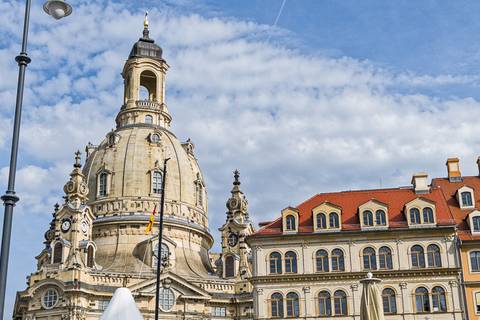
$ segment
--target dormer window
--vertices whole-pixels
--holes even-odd
[[[462,207],[471,206],[473,205],[471,192],[465,191],[461,193],[462,205]]]
[[[420,227],[425,226],[436,224],[435,207],[434,202],[428,199],[422,198],[417,198],[405,204],[404,210],[409,226],[413,226]]]
[[[99,188],[98,186],[99,191],[98,192],[99,196],[106,196],[107,194],[107,174],[105,173],[101,173],[99,177]]]
[[[477,216],[472,218],[473,226],[473,232],[480,232],[480,216]]]
[[[296,232],[298,231],[298,227],[299,215],[298,209],[290,207],[289,207],[282,210],[282,219],[283,231],[288,233],[292,232]]]
[[[295,217],[292,215],[288,215],[285,220],[286,220],[285,226],[286,224],[286,230],[289,231],[294,231],[296,228],[296,224]]]
[[[468,217],[468,223],[470,227],[472,233],[480,233],[480,211],[475,210],[469,214]]]
[[[388,223],[387,214],[388,206],[384,203],[373,199],[359,206],[359,218],[362,229],[374,229],[379,228],[383,229],[388,227]]]
[[[162,173],[159,171],[153,171],[152,174],[152,193],[157,194],[161,194],[162,184]]]
[[[363,212],[363,222],[364,226],[372,226],[374,225],[373,220],[373,213],[369,210],[367,210]]]
[[[322,231],[320,232],[329,231],[336,231],[341,228],[341,208],[331,203],[326,202],[312,209],[313,222],[315,231]]]
[[[464,186],[457,190],[456,197],[459,204],[460,208],[465,209],[470,209],[474,208],[475,199],[474,198],[474,190],[468,186]]]
[[[145,123],[148,124],[152,124],[153,122],[153,117],[150,115],[146,115],[145,118]]]

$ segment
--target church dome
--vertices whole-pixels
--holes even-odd
[[[144,24],[143,37],[138,40],[133,46],[128,59],[135,57],[145,57],[162,60],[162,54],[163,52],[160,46],[156,45],[154,40],[149,37],[148,21],[146,15]]]

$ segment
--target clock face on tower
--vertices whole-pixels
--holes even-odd
[[[71,220],[69,219],[64,219],[62,222],[61,227],[61,231],[64,232],[68,232],[70,230],[71,224]]]
[[[86,234],[88,231],[88,224],[84,219],[81,223],[81,228],[82,232]]]
[[[230,247],[234,247],[237,243],[238,241],[238,235],[235,233],[231,232],[228,236],[228,244]]]

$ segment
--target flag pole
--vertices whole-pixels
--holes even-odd
[[[159,300],[160,278],[160,274],[162,261],[161,252],[163,233],[163,218],[164,214],[165,194],[165,190],[167,171],[167,163],[170,158],[166,158],[164,161],[163,171],[162,188],[160,203],[160,212],[159,210],[160,216],[159,224],[158,241],[157,263],[156,286],[156,291],[155,314],[155,320],[159,320]]]

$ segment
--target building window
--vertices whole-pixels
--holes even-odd
[[[376,225],[383,226],[387,225],[386,224],[386,214],[384,210],[377,210],[376,213]]]
[[[441,287],[437,286],[432,289],[432,300],[433,312],[445,312],[447,311],[446,298],[445,290]]]
[[[367,210],[363,212],[363,222],[364,226],[372,226],[374,225],[373,218],[373,213],[371,211]]]
[[[333,212],[332,211],[329,215],[329,224],[330,228],[339,228],[339,217],[337,213]]]
[[[429,207],[425,207],[424,209],[423,207],[423,223],[434,223],[434,218],[433,209]]]
[[[98,195],[101,196],[106,196],[107,194],[107,173],[104,172],[99,175],[98,188]]]
[[[377,269],[376,258],[376,254],[374,249],[370,247],[368,247],[363,250],[363,265],[365,270],[375,270]]]
[[[286,305],[287,317],[298,317],[300,316],[299,307],[299,299],[298,294],[294,292],[291,292],[286,295]]]
[[[53,259],[53,263],[62,263],[63,259],[63,246],[60,242],[56,242],[54,246]]]
[[[427,254],[428,266],[431,267],[442,267],[441,258],[440,250],[438,246],[434,244],[432,244],[427,247]]]
[[[296,224],[295,217],[292,215],[287,215],[285,219],[285,224],[287,232],[288,231],[292,231],[296,230]]]
[[[285,272],[288,273],[297,273],[297,258],[296,253],[292,251],[289,251],[285,253]]]
[[[462,206],[465,207],[472,207],[473,205],[472,196],[471,192],[465,191],[463,192],[461,192]]]
[[[107,309],[109,302],[109,300],[99,300],[98,302],[98,306],[99,310],[103,311]]]
[[[235,275],[235,260],[233,256],[230,255],[226,257],[225,268],[225,276],[228,277],[234,277]]]
[[[472,251],[471,253],[470,251],[470,256],[471,270],[475,272],[479,272],[480,270],[480,251]]]
[[[480,314],[480,292],[476,292],[474,295],[475,302],[475,306],[476,314]]]
[[[480,216],[476,216],[472,218],[473,226],[473,231],[475,232],[479,232],[480,230]]]
[[[150,115],[146,115],[145,118],[145,123],[148,124],[152,124],[153,122],[153,117]]]
[[[379,249],[379,268],[382,269],[393,269],[392,254],[390,248],[384,246]]]
[[[161,246],[160,257],[161,263],[167,263],[169,259],[170,255],[169,247],[164,243],[162,243]],[[156,267],[158,262],[158,243],[157,243],[154,249],[153,256],[154,260],[153,261],[153,266]]]
[[[347,297],[345,292],[341,290],[337,290],[334,294],[334,305],[335,315],[347,315]]]
[[[87,248],[87,267],[92,268],[93,268],[94,264],[94,249],[92,245],[89,245]]]
[[[272,254],[271,252],[269,259],[270,269],[270,273],[273,274],[281,274],[282,272],[282,265],[281,254],[277,252],[273,252]]]
[[[427,289],[423,287],[420,287],[415,290],[415,299],[416,311],[420,313],[426,312],[430,312],[430,309],[429,294]]]
[[[203,206],[203,187],[201,183],[202,182],[197,181],[196,184],[196,189],[197,201],[197,205],[202,206]]]
[[[109,135],[108,138],[108,142],[110,146],[113,146],[115,143],[115,133],[114,135],[113,133]]]
[[[394,290],[389,288],[387,288],[382,291],[383,309],[385,314],[396,314],[397,312],[396,299]]]
[[[43,307],[46,309],[52,309],[57,304],[59,299],[59,295],[57,290],[52,288],[50,288],[46,290],[47,291],[43,294],[42,303]]]
[[[213,307],[212,310],[212,316],[215,317],[226,317],[226,307]]]
[[[162,173],[159,171],[153,171],[152,174],[152,193],[157,194],[161,194],[162,188]]]
[[[425,263],[424,250],[421,246],[417,245],[416,245],[411,248],[411,257],[412,267],[421,268],[425,268]]]
[[[283,309],[283,296],[279,293],[275,293],[271,295],[271,314],[272,318],[283,318],[284,314]]]
[[[316,252],[316,271],[319,272],[328,272],[329,270],[329,263],[328,254],[326,250],[321,249]]]
[[[411,208],[410,211],[410,220],[411,224],[419,224],[421,223],[420,216],[420,211],[416,208]]]
[[[160,309],[163,311],[170,311],[173,307],[175,303],[175,296],[173,290],[169,288],[165,288],[161,287],[159,291],[159,301]]]
[[[339,249],[334,249],[332,252],[331,260],[332,264],[331,262],[332,271],[345,271],[344,256],[343,251]]]
[[[332,315],[331,304],[331,297],[329,292],[325,291],[321,291],[319,294],[318,298],[319,308],[319,316],[330,316]]]
[[[326,229],[327,227],[326,215],[324,213],[320,213],[316,215],[317,224],[317,228],[320,229]]]

